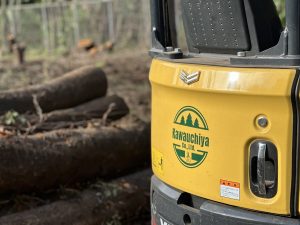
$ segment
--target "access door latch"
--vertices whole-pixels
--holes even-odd
[[[261,140],[257,140],[252,142],[250,146],[249,168],[250,182],[250,186],[252,193],[259,197],[264,198],[272,198],[276,195],[277,191],[278,183],[278,164],[277,149],[275,145],[269,141]]]

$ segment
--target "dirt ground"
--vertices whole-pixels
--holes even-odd
[[[107,75],[109,83],[108,95],[117,94],[123,97],[131,110],[131,115],[136,116],[146,121],[150,121],[150,87],[148,79],[148,74],[150,66],[150,58],[146,51],[127,51],[118,53],[100,54],[92,56],[84,52],[74,53],[70,55],[62,56],[56,59],[30,61],[23,66],[15,66],[14,62],[8,60],[0,62],[0,91],[15,88],[36,84],[39,84],[60,76],[67,72],[71,71],[82,66],[90,65],[100,67],[104,70]]]
[[[130,109],[130,113],[124,121],[138,118],[146,122],[150,122],[150,85],[148,79],[148,74],[150,66],[150,58],[146,51],[126,51],[128,52],[117,53],[101,54],[92,56],[87,53],[81,52],[63,56],[56,59],[48,59],[31,61],[22,66],[15,66],[13,62],[9,61],[0,61],[0,90],[4,90],[22,87],[35,84],[39,84],[60,76],[67,72],[71,71],[82,66],[89,65],[97,66],[102,68],[106,74],[109,82],[108,95],[116,94],[124,98]],[[57,199],[66,198],[75,194],[78,190],[88,186],[90,181],[70,187],[61,187],[55,190],[50,190],[45,193],[12,194],[0,196],[0,216],[22,211],[45,204]],[[129,223],[131,224],[150,224],[149,211]]]

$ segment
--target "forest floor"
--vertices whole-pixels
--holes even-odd
[[[29,85],[40,84],[63,75],[64,74],[82,66],[92,66],[101,67],[106,74],[109,82],[108,95],[117,94],[123,97],[131,110],[130,116],[136,116],[146,121],[150,121],[150,87],[148,79],[148,74],[150,66],[150,58],[146,52],[134,51],[123,51],[119,53],[99,54],[91,56],[87,53],[83,52],[76,53],[60,57],[56,59],[48,59],[31,61],[22,66],[16,66],[11,60],[0,61],[0,91],[2,90],[13,89],[28,86]]]
[[[127,51],[127,52],[99,54],[92,56],[87,53],[83,52],[63,56],[56,59],[44,59],[27,62],[24,66],[16,66],[12,61],[0,61],[0,91],[5,90],[18,88],[43,83],[60,76],[79,67],[89,65],[101,67],[107,75],[108,81],[108,95],[116,94],[122,97],[129,107],[131,113],[121,120],[125,123],[138,119],[146,122],[150,122],[150,86],[148,76],[151,60],[146,51],[142,53],[139,51]],[[101,179],[95,178],[94,180],[81,183],[73,184],[70,186],[62,186],[57,189],[48,190],[41,193],[24,193],[20,194],[12,193],[0,195],[0,216],[8,215],[30,209],[50,203],[58,199],[65,199],[74,195],[78,191],[102,181]],[[130,224],[150,224],[149,208],[144,213],[131,221]]]

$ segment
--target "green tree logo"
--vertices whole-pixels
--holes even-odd
[[[185,125],[185,119],[183,115],[181,118],[181,122],[180,123],[181,125]]]
[[[196,128],[200,128],[199,121],[197,117],[194,121],[193,123],[193,118],[191,114],[189,113],[187,117],[187,119],[185,119],[185,118],[182,114],[181,119],[179,124],[185,126],[193,127]]]
[[[183,126],[185,126],[198,129],[207,130],[208,130],[208,126],[206,121],[204,117],[199,110],[191,106],[186,106],[182,108],[177,112],[177,113],[174,120],[174,123]]]
[[[195,129],[196,128],[201,128],[199,126],[199,122],[197,118],[196,117],[194,124]]]
[[[187,117],[186,124],[186,126],[193,127],[193,123],[191,114],[189,113]]]

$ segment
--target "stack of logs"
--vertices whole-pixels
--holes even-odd
[[[97,45],[93,40],[86,38],[88,39],[83,39],[79,41],[77,45],[78,49],[81,49],[87,52],[92,56],[105,51],[110,52],[112,52],[114,47],[114,43],[111,41],[107,41],[104,43],[100,45]]]
[[[2,117],[2,123],[0,143],[0,193],[18,192],[16,193],[43,191],[63,185],[68,185],[90,179],[100,178],[113,179],[146,167],[149,161],[150,133],[149,124],[139,121],[121,126],[115,121],[111,126],[109,121],[118,120],[129,113],[129,109],[124,100],[117,95],[106,96],[108,86],[106,76],[101,69],[93,67],[83,67],[44,84],[0,92],[0,113]],[[103,221],[109,221],[116,212],[122,221],[136,215],[141,207],[147,207],[148,202],[142,187],[147,187],[150,172],[146,171],[137,176],[142,179],[138,182],[131,176],[127,177],[124,182],[119,179],[114,182],[120,191],[114,196],[102,196],[101,190],[83,190],[75,199],[56,202],[26,211],[5,216],[0,219],[0,224],[14,225],[29,224],[34,225],[67,224],[88,225],[107,224]],[[5,113],[13,110],[23,117],[20,123],[5,124]]]

